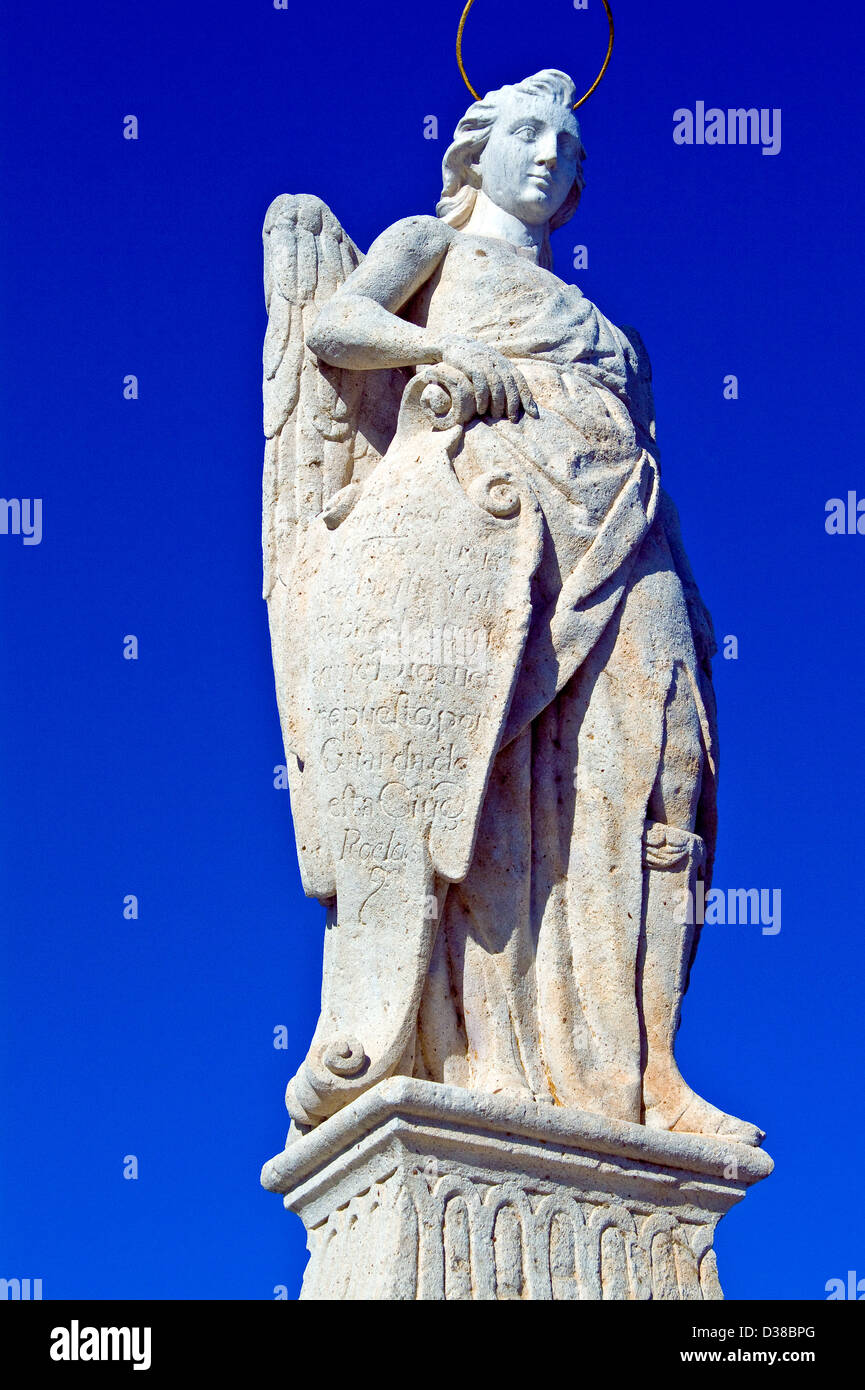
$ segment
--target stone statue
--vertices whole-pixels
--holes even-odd
[[[713,630],[684,553],[675,507],[660,486],[649,363],[637,332],[618,328],[552,269],[550,233],[574,215],[582,192],[584,155],[570,78],[549,69],[472,104],[447,151],[437,216],[412,216],[384,230],[364,259],[324,203],[309,195],[277,197],[264,223],[266,293],[264,551],[274,665],[303,887],[327,906],[321,1015],[307,1055],[287,1090],[293,1135],[298,1139],[388,1077],[409,1077],[536,1107],[540,1115],[563,1107],[649,1128],[760,1146],[762,1131],[701,1099],[679,1074],[673,1047],[699,931],[687,909],[698,878],[710,879],[716,827],[717,744],[711,674]]]

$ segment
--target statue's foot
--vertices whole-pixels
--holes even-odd
[[[642,1080],[638,1072],[631,1075],[611,1068],[606,1072],[598,1071],[590,1076],[580,1077],[581,1085],[572,1087],[557,1080],[555,1104],[569,1109],[573,1108],[604,1119],[640,1124],[642,1119]]]
[[[647,1127],[666,1130],[670,1132],[699,1134],[725,1139],[757,1147],[761,1146],[766,1134],[756,1126],[724,1112],[699,1096],[683,1082],[675,1091],[666,1095],[663,1100],[646,1108],[645,1121]]]

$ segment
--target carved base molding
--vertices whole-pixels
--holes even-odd
[[[307,1230],[310,1256],[300,1297],[307,1300],[543,1300],[722,1299],[712,1241],[718,1220],[774,1167],[765,1152],[719,1139],[667,1133],[586,1113],[491,1096],[399,1076],[386,1080],[270,1160],[261,1172],[264,1187],[284,1194],[284,1206],[300,1215]]]

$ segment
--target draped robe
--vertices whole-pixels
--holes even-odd
[[[532,584],[532,620],[503,736],[490,772],[471,868],[462,882],[437,885],[443,907],[414,1041],[398,1070],[479,1090],[527,1089],[540,1098],[639,1120],[640,1034],[637,964],[645,885],[642,846],[647,809],[662,757],[665,703],[676,680],[687,685],[699,714],[705,766],[695,829],[712,853],[715,825],[716,734],[710,676],[711,626],[688,567],[673,506],[661,489],[651,423],[651,392],[637,346],[580,293],[505,242],[459,233],[436,273],[404,313],[437,334],[460,334],[494,346],[522,370],[539,406],[538,419],[525,412],[518,421],[478,419],[469,424],[453,466],[462,484],[498,465],[519,472],[543,512],[543,550]]]

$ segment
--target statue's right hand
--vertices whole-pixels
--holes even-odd
[[[488,414],[495,418],[507,417],[513,421],[517,420],[523,409],[534,418],[538,418],[538,408],[524,376],[502,353],[477,340],[455,335],[443,339],[440,360],[462,371],[471,381],[476,398],[478,415]]]

